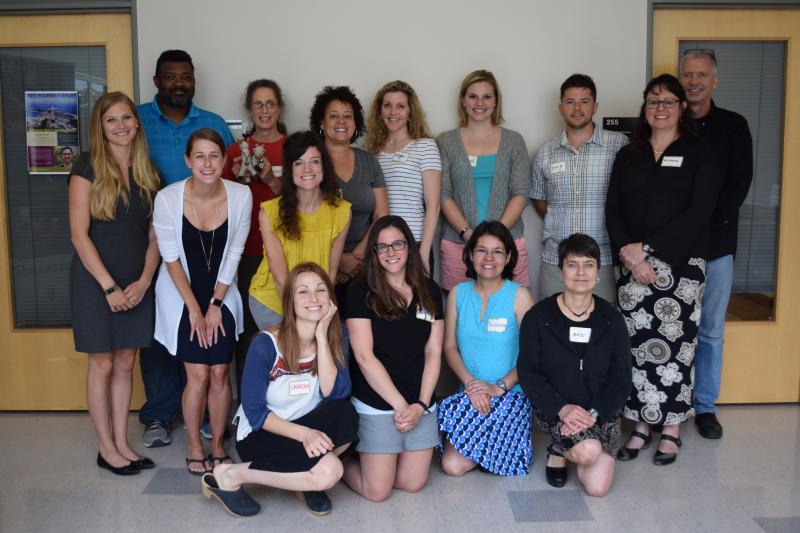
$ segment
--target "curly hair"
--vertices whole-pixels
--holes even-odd
[[[383,99],[386,94],[397,92],[404,93],[407,98],[409,113],[408,122],[406,127],[411,139],[430,138],[425,114],[415,91],[408,83],[399,80],[386,83],[376,94],[368,111],[366,138],[366,147],[369,152],[377,154],[385,144],[388,136],[388,131],[382,118],[382,109]]]
[[[339,101],[350,105],[353,111],[353,116],[356,128],[354,133],[351,139],[351,143],[354,142],[364,134],[365,128],[365,124],[363,108],[359,100],[353,92],[348,86],[325,86],[316,96],[309,114],[309,129],[313,132],[319,132],[319,136],[324,138],[324,133],[321,129],[321,125],[324,120],[326,111],[329,104],[333,101]]]
[[[282,194],[279,201],[279,210],[280,222],[276,230],[282,231],[290,240],[299,240],[301,232],[298,205],[299,200],[296,185],[293,178],[293,164],[302,157],[308,149],[313,147],[320,151],[322,161],[323,177],[320,187],[325,202],[333,206],[338,205],[341,193],[329,154],[322,139],[311,131],[305,130],[291,134],[286,140],[283,149],[284,164],[289,172],[288,179],[284,179]]]

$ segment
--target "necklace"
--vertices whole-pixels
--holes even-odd
[[[210,275],[211,269],[211,265],[213,257],[213,247],[216,227],[211,230],[212,236],[208,255],[206,251],[201,231],[199,228],[194,228],[197,230],[205,263],[207,267],[207,271]],[[197,222],[201,225],[201,221],[198,215],[195,204],[196,200],[190,194],[193,211]],[[214,211],[214,217],[216,218],[218,208],[218,204]]]
[[[568,306],[562,292],[561,299],[563,304],[575,317],[579,318],[585,315],[593,305],[593,299],[591,300],[589,304],[583,312],[579,313],[577,313]]]

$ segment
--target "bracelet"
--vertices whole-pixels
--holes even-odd
[[[107,288],[103,289],[103,290],[106,295],[109,295],[121,289],[120,288],[115,282],[113,285]]]
[[[421,400],[417,400],[414,404],[418,404],[418,405],[422,406],[425,412],[429,412],[430,407],[427,404]]]

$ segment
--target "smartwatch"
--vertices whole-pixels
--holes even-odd
[[[116,283],[111,286],[107,288],[103,289],[105,294],[109,295],[115,292],[119,289],[118,285]]]
[[[213,297],[212,297],[210,301],[210,305],[213,305],[217,307],[221,307],[223,304],[223,300]]]
[[[649,256],[654,255],[655,251],[649,244],[645,243],[642,244],[642,249],[644,253],[645,253]]]
[[[508,392],[508,389],[505,383],[502,379],[500,379],[494,384],[499,387],[503,390],[503,392],[504,394]]]

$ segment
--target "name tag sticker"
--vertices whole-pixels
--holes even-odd
[[[566,172],[566,163],[565,161],[561,161],[559,162],[551,163],[550,166],[550,174],[554,174],[562,172]]]
[[[664,167],[673,167],[678,168],[682,167],[683,160],[683,156],[663,156],[661,166]]]
[[[468,154],[468,157],[469,163],[471,167],[475,167],[477,166],[478,156],[469,156]]]
[[[297,380],[290,381],[289,386],[289,396],[297,396],[306,395],[310,393],[310,379],[299,379]]]
[[[392,161],[397,162],[407,162],[409,158],[409,154],[405,152],[401,151],[397,151],[396,153],[395,151],[392,157]]]
[[[416,318],[422,320],[433,323],[434,319],[433,315],[423,308],[417,305]]]
[[[591,333],[591,328],[570,327],[570,332],[569,334],[571,342],[582,343],[588,343],[590,339]]]
[[[488,324],[487,331],[501,333],[506,331],[508,319],[504,317],[499,318],[488,318]]]

